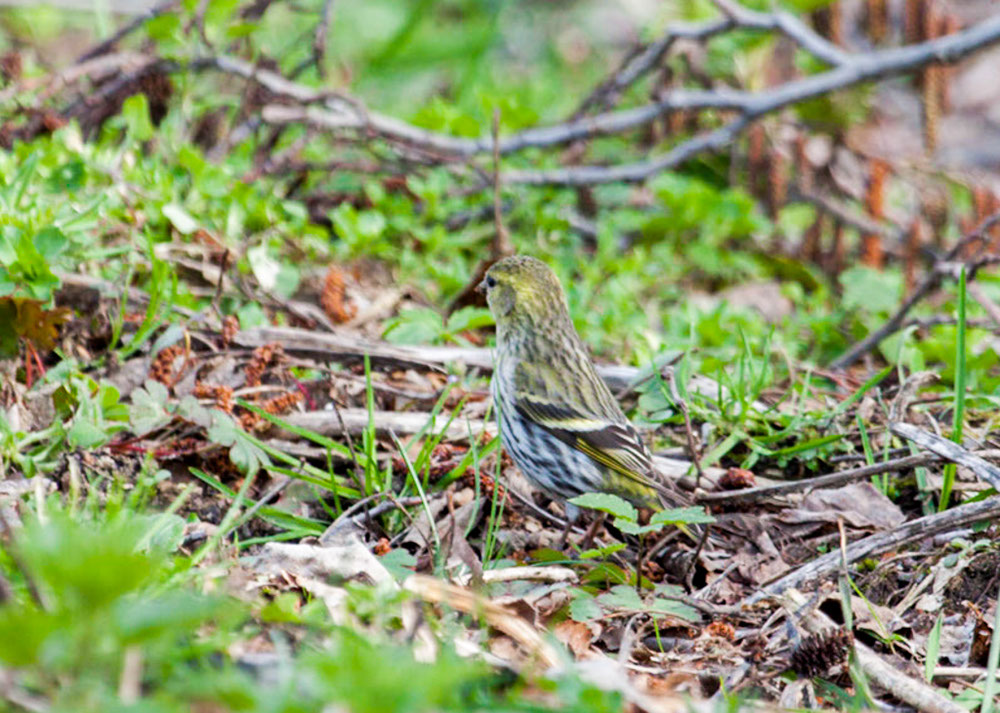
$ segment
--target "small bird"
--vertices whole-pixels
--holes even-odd
[[[554,272],[543,262],[530,256],[514,256],[500,260],[489,269],[479,288],[484,291],[496,324],[495,365],[491,387],[503,445],[528,481],[562,502],[587,492],[613,493],[639,506],[652,507],[681,505],[683,498],[660,479],[653,466],[651,454],[596,370],[570,318],[564,292]],[[579,515],[578,509],[567,503],[567,514],[572,523]]]

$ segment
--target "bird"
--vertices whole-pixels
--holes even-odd
[[[517,255],[502,259],[490,267],[478,288],[485,296],[497,328],[491,389],[503,447],[529,482],[565,505],[571,527],[579,516],[579,509],[566,501],[587,492],[612,493],[640,507],[662,508],[683,505],[685,500],[655,470],[650,451],[595,368],[588,351],[571,320],[564,291],[555,273],[542,261],[531,256]]]

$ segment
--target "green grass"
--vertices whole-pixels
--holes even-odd
[[[958,291],[958,317],[957,336],[955,344],[955,372],[952,439],[961,446],[966,413],[967,367],[966,352],[966,315],[967,311],[966,270],[963,265],[960,273]],[[952,463],[945,465],[942,489],[938,507],[939,511],[945,510],[948,506],[958,466]]]

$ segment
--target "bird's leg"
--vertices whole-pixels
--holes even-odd
[[[557,549],[562,552],[565,549],[570,532],[581,516],[581,509],[569,503],[565,503],[565,512],[567,520],[567,524],[558,542]]]
[[[640,534],[638,537],[639,541],[638,546],[638,551],[636,565],[636,592],[641,598],[642,590],[642,567],[644,558],[646,553],[645,549],[645,534]]]
[[[564,551],[567,543],[569,534],[576,523],[576,519],[568,519],[567,523],[557,544],[556,550]]]
[[[579,545],[582,549],[589,549],[592,545],[595,537],[599,529],[603,524],[605,519],[606,513],[600,511],[597,516],[593,520],[586,531],[584,536]]]

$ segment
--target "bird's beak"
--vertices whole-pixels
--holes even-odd
[[[486,294],[486,282],[484,278],[475,288],[475,291],[480,294]]]

